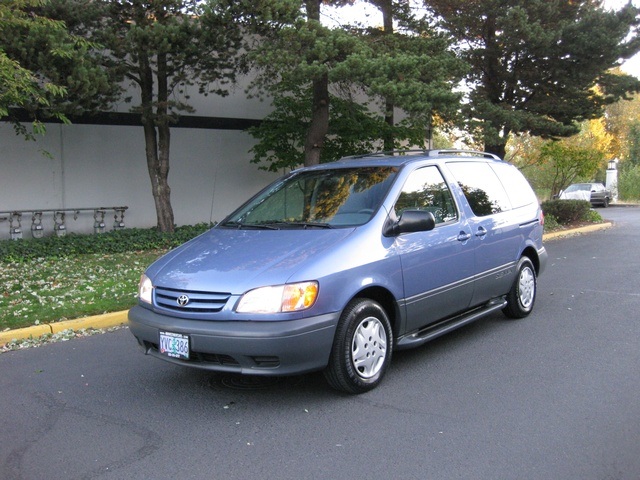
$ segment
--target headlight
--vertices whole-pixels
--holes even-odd
[[[318,283],[314,281],[283,285],[264,287],[252,290],[243,295],[236,310],[239,313],[272,313],[300,311],[311,307],[315,302],[318,292]]]
[[[150,304],[152,303],[152,298],[153,286],[151,280],[147,276],[143,274],[140,279],[138,290],[138,296],[141,301]]]

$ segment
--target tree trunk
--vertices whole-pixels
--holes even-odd
[[[498,156],[502,159],[504,159],[506,154],[506,141],[498,143],[499,142],[491,142],[494,144],[485,144],[485,152],[492,153]]]
[[[305,161],[305,166],[316,165],[320,163],[320,158],[323,146],[329,130],[329,94],[328,87],[329,85],[328,74],[326,73],[319,78],[313,80],[312,85],[313,92],[311,121],[306,134],[304,149]],[[320,21],[320,6],[321,0],[306,0],[306,8],[308,21]]]
[[[389,127],[388,131],[384,136],[384,151],[393,151],[395,148],[395,140],[393,132],[393,128],[395,123],[394,112],[394,103],[388,97],[385,101],[385,114],[384,121]],[[384,35],[393,35],[393,19],[392,0],[379,0],[378,4],[383,16],[383,23]]]
[[[140,78],[142,114],[142,122],[144,131],[146,159],[151,183],[157,218],[157,227],[162,232],[174,232],[174,216],[170,199],[170,188],[168,183],[169,163],[170,135],[167,111],[167,92],[166,59],[162,55],[158,55],[158,100],[156,113],[153,109],[153,72],[146,55],[140,55]]]
[[[320,163],[320,158],[325,139],[329,129],[329,104],[328,81],[328,75],[326,74],[319,79],[313,81],[313,92],[312,115],[310,124],[305,139],[305,166],[316,165]]]
[[[145,147],[148,171],[150,177],[157,218],[157,228],[162,232],[172,232],[174,229],[174,217],[170,199],[170,188],[168,184],[168,173],[169,167],[168,162],[169,126],[159,127],[157,132],[153,122],[143,121],[144,125]]]

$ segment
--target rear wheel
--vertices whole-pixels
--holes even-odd
[[[502,312],[509,318],[522,318],[528,315],[532,311],[535,299],[537,288],[537,282],[535,269],[531,260],[527,257],[522,257],[518,263],[517,272],[517,276],[507,296],[507,304]]]
[[[393,335],[388,317],[384,309],[375,301],[368,299],[355,299],[347,305],[339,321],[328,365],[324,373],[329,384],[335,389],[354,394],[366,392],[374,388],[379,384],[387,369],[391,359],[393,346]]]

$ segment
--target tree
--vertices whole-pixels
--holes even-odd
[[[425,0],[425,4],[445,29],[457,39],[460,53],[471,65],[471,71],[467,78],[470,99],[463,110],[471,126],[477,127],[488,151],[504,156],[506,143],[510,134],[524,132],[548,138],[566,137],[577,133],[581,121],[601,116],[605,105],[623,97],[626,93],[640,90],[640,81],[630,76],[614,75],[607,71],[640,50],[640,40],[635,30],[640,20],[640,10],[629,3],[618,12],[605,11],[598,0],[583,0],[574,2],[539,0]],[[599,85],[605,95],[597,95],[593,88]]]
[[[31,140],[36,133],[45,133],[44,121],[52,118],[67,123],[69,115],[107,105],[117,94],[119,88],[107,79],[108,75],[100,66],[97,57],[92,53],[96,46],[70,31],[64,22],[49,15],[52,6],[43,0],[16,0],[0,3],[0,98],[0,118],[11,123],[18,134]],[[28,131],[22,122],[26,118],[32,121],[32,132]]]
[[[611,144],[608,153],[610,158],[617,158],[622,162],[623,166],[629,162],[640,162],[638,143],[638,136],[640,125],[640,95],[636,94],[605,107],[605,114],[602,120],[605,130],[611,139]]]
[[[293,9],[288,1],[275,2],[283,11],[278,25],[271,21],[273,10],[266,10],[271,14],[257,19],[252,26],[259,34],[257,41],[247,56],[248,61],[258,74],[250,87],[259,96],[269,95],[273,100],[275,110],[261,126],[251,130],[252,134],[260,140],[254,150],[256,164],[266,160],[272,170],[284,165],[293,166],[301,163],[298,157],[302,154],[305,166],[320,163],[330,129],[330,113],[335,93],[330,92],[330,84],[334,82],[338,67],[355,47],[355,39],[343,31],[330,29],[322,25],[320,18],[322,0],[303,0]],[[327,3],[342,4],[342,0]]]
[[[542,147],[541,154],[540,163],[549,165],[553,174],[551,186],[551,191],[552,195],[557,194],[562,190],[575,181],[583,179],[590,179],[596,172],[603,160],[603,155],[599,152],[595,150],[565,143],[558,141],[551,141]]]
[[[628,131],[627,140],[628,138],[628,152],[626,158],[627,161],[630,166],[635,167],[640,166],[640,121],[636,119],[630,124]]]
[[[302,151],[306,166],[343,155],[369,151],[382,140],[388,150],[400,144],[423,145],[426,133],[436,112],[458,104],[460,96],[452,92],[462,66],[447,49],[447,40],[421,25],[420,29],[401,32],[383,31],[378,28],[357,29],[351,26],[329,29],[319,22],[318,0],[304,2],[303,16],[262,35],[261,42],[250,56],[260,73],[253,87],[273,97],[275,109],[262,125],[251,131],[260,140],[253,150],[256,162],[266,161],[271,169],[299,165]],[[409,17],[398,3],[390,15]],[[394,108],[403,109],[405,118],[399,122],[394,119]],[[382,5],[386,13],[391,2]]]
[[[407,117],[405,122],[413,128],[430,134],[436,120],[452,119],[459,108],[461,94],[455,92],[455,88],[466,72],[466,66],[452,53],[450,39],[433,28],[425,18],[417,18],[407,0],[368,0],[381,11],[383,18],[383,28],[367,28],[364,33],[370,48],[366,58],[359,58],[351,68],[360,74],[359,81],[368,95],[383,99],[384,118],[389,128],[384,140],[385,151],[396,148],[399,142],[406,141],[406,137],[395,138],[395,108],[401,109]],[[413,139],[414,144],[423,145],[425,141]]]
[[[174,231],[174,221],[168,178],[170,163],[170,129],[180,112],[192,111],[186,95],[179,95],[185,85],[198,85],[202,93],[225,95],[228,84],[235,79],[234,57],[240,45],[241,33],[234,20],[231,0],[210,0],[207,4],[194,0],[56,0],[57,13],[67,21],[73,20],[78,30],[88,39],[103,45],[106,51],[104,67],[107,71],[119,71],[140,95],[132,110],[139,113],[144,133],[146,159],[157,215],[157,226],[162,232]],[[85,12],[87,19],[78,20],[78,11]]]

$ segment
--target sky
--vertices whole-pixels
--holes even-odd
[[[636,54],[635,56],[625,62],[621,67],[624,72],[630,75],[634,75],[635,77],[640,78],[640,54]],[[627,4],[628,0],[605,0],[603,5],[607,8],[611,8],[617,10],[621,8]],[[636,7],[640,7],[640,0],[632,0],[631,3]]]

